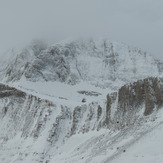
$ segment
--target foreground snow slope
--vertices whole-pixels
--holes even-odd
[[[83,135],[76,135],[71,138],[60,148],[58,152],[56,152],[54,157],[50,163],[56,162],[57,163],[76,163],[74,162],[83,163],[88,163],[86,162],[95,163],[135,163],[151,163],[155,162],[157,163],[161,163],[163,158],[163,149],[162,145],[163,141],[162,139],[163,133],[163,123],[162,118],[163,114],[159,112],[158,118],[156,118],[154,122],[148,121],[141,126],[133,126],[133,129],[129,128],[125,128],[125,129],[119,132],[113,132],[104,130],[97,133],[91,133]]]
[[[162,163],[163,159],[163,123],[162,123],[159,125],[154,129],[150,132],[144,136],[133,145],[131,147],[127,148],[125,153],[123,153],[110,163],[113,163],[150,163],[154,163],[152,162],[158,163]]]

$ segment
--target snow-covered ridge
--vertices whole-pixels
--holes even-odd
[[[131,47],[121,43],[113,43],[107,40],[84,40],[80,39],[78,40],[68,41],[56,44],[49,47],[46,47],[42,45],[35,45],[23,50],[13,61],[8,64],[6,70],[1,73],[1,78],[5,81],[9,82],[18,81],[22,79],[35,82],[38,81],[57,81],[72,84],[80,83],[82,81],[87,81],[94,85],[105,88],[108,87],[117,87],[116,83],[121,83],[121,86],[127,82],[131,82],[151,76],[159,76],[162,70],[162,64],[154,59],[153,57],[140,49]]]

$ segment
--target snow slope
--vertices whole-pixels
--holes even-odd
[[[156,119],[154,123],[149,121],[147,124],[142,124],[145,126],[134,126],[133,125],[134,129],[125,129],[120,132],[113,132],[104,130],[97,133],[91,133],[83,135],[76,135],[69,139],[66,143],[56,154],[50,163],[54,162],[59,163],[69,163],[74,162],[84,163],[88,162],[93,163],[131,163],[129,162],[136,163],[140,162],[143,163],[148,163],[152,162],[161,163],[163,158],[163,152],[162,142],[163,126],[162,115],[160,118]]]
[[[158,163],[162,163],[163,159],[163,146],[162,148],[163,141],[162,136],[163,138],[163,125],[162,123],[152,130],[152,131],[145,135],[133,145],[125,150],[127,151],[123,153],[112,161],[112,163],[133,163],[154,163],[152,162]]]
[[[82,82],[78,84],[74,85],[64,84],[66,83],[54,82],[34,82],[26,81],[23,81],[19,82],[9,83],[7,84],[18,89],[26,92],[35,96],[52,101],[56,104],[60,105],[64,105],[72,107],[79,106],[83,104],[82,100],[85,99],[85,104],[88,104],[94,101],[102,104],[106,101],[106,97],[109,92],[111,92],[111,89],[105,89],[98,87],[97,87],[86,82]]]

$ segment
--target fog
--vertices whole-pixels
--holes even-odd
[[[21,48],[27,45],[32,39],[44,39],[51,43],[55,43],[64,39],[81,36],[99,38],[107,38],[112,41],[121,42],[134,46],[139,47],[144,50],[149,52],[157,58],[163,59],[163,48],[162,44],[163,40],[163,35],[162,31],[163,27],[163,0],[27,0],[0,0],[0,52],[2,56],[6,50],[17,47],[17,48]]]

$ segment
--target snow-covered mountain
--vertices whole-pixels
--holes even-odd
[[[117,161],[119,155],[124,153],[144,135],[146,135],[156,127],[162,124],[163,113],[162,109],[163,103],[163,77],[162,79],[163,66],[162,62],[156,60],[148,54],[137,48],[130,47],[126,45],[117,43],[112,43],[107,40],[84,40],[80,39],[66,41],[47,47],[43,44],[39,42],[31,45],[18,54],[14,55],[12,60],[6,59],[0,71],[1,76],[0,95],[0,162],[7,163],[71,163],[75,162],[84,163],[105,163]]]
[[[43,44],[37,43],[25,49],[12,60],[8,65],[2,76],[3,80],[8,81],[17,81],[23,79],[30,81],[57,81],[66,83],[71,84],[76,84],[82,81],[88,81],[97,86],[109,87],[114,84],[116,80],[124,84],[127,82],[132,82],[136,80],[145,78],[151,76],[158,76],[162,71],[162,64],[154,59],[154,58],[145,52],[137,48],[133,48],[124,44],[116,43],[112,43],[107,40],[87,40],[79,39],[77,40],[71,40],[59,43],[52,46],[46,48]]]

